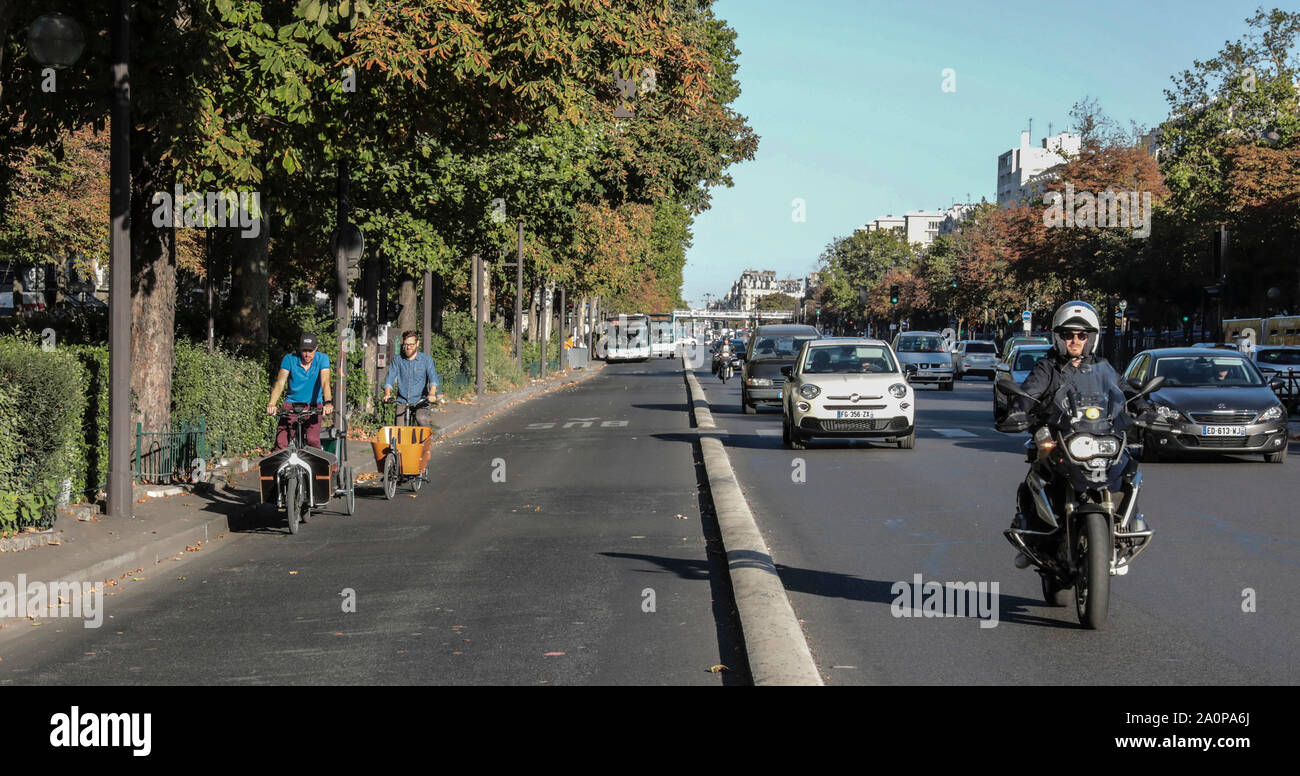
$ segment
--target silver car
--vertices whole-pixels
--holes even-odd
[[[953,355],[946,349],[943,335],[932,331],[909,331],[896,336],[892,344],[893,349],[908,375],[909,382],[915,384],[934,383],[939,390],[953,391]]]
[[[1029,375],[1037,361],[1051,352],[1053,346],[1040,344],[1028,344],[1014,347],[1008,356],[1008,360],[997,364],[996,369],[998,373],[1007,373],[1017,385],[1023,384]],[[1008,411],[1008,398],[995,389],[993,393],[993,414],[995,423],[1000,423]]]
[[[997,351],[995,343],[990,341],[974,340],[963,340],[954,345],[953,356],[954,376],[956,380],[961,380],[968,375],[982,375],[993,381],[996,375]]]

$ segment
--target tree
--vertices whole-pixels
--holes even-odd
[[[757,300],[756,309],[760,311],[788,311],[797,309],[800,301],[784,293],[775,293],[762,296]]]

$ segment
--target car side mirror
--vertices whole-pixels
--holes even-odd
[[[1134,398],[1144,397],[1157,390],[1165,383],[1166,378],[1163,376],[1156,376],[1142,386],[1138,393]]]
[[[1269,381],[1269,387],[1275,391],[1281,391],[1287,386],[1284,380],[1278,378],[1274,378]]]
[[[1127,379],[1130,386],[1137,390],[1141,390],[1142,386],[1142,383],[1140,379],[1136,377],[1131,377]]]
[[[780,373],[787,378],[791,378],[793,373],[793,366],[782,366],[780,369]]]

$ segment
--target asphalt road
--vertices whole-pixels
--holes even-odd
[[[99,629],[84,629],[78,620],[47,620],[40,630],[4,645],[0,683],[75,684],[728,684],[749,681],[738,644],[725,568],[717,564],[716,529],[701,508],[698,465],[678,360],[611,366],[589,381],[517,406],[436,447],[430,467],[434,480],[416,495],[404,490],[388,503],[376,487],[360,492],[357,515],[321,514],[290,536],[281,516],[250,520],[231,546],[180,564],[157,566],[104,603],[109,617]],[[730,671],[710,673],[720,663]]]
[[[1104,631],[1081,630],[1073,608],[1046,607],[1035,572],[1013,568],[1014,551],[1001,534],[1013,515],[1015,488],[1025,475],[1023,436],[1002,435],[991,428],[991,384],[978,377],[958,384],[953,392],[919,388],[917,449],[909,451],[860,441],[814,440],[806,452],[783,449],[778,410],[741,415],[738,379],[723,385],[705,369],[697,370],[742,486],[768,542],[821,672],[829,684],[1293,684],[1300,680],[1300,525],[1300,444],[1293,442],[1285,465],[1265,465],[1260,456],[1143,465],[1145,483],[1140,507],[1157,536],[1126,577],[1113,577],[1110,619]],[[919,573],[922,582],[998,583],[997,625],[981,628],[979,616],[895,617],[898,581],[913,586]],[[1248,588],[1254,591],[1255,612],[1242,611]],[[802,459],[806,482],[796,482],[796,459]]]

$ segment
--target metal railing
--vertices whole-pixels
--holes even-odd
[[[137,423],[136,432],[135,454],[132,463],[132,476],[138,480],[156,483],[189,478],[195,460],[207,461],[221,456],[224,445],[224,437],[218,438],[215,445],[209,444],[205,418],[201,416],[197,421],[175,423],[166,431],[144,431],[142,423]]]

